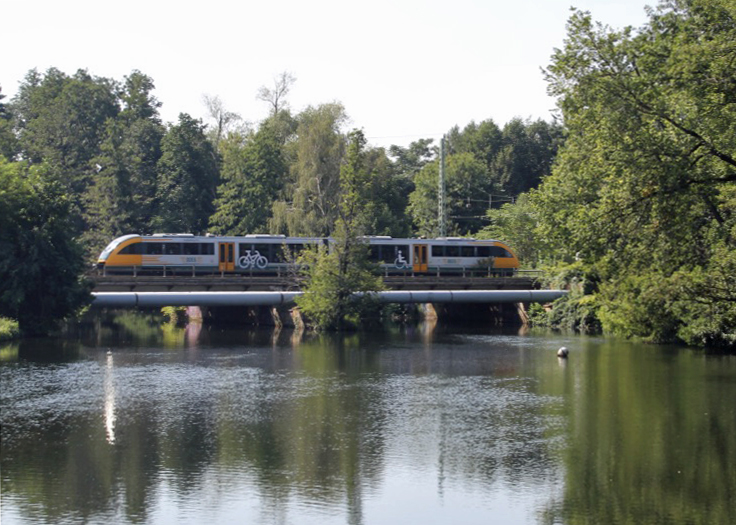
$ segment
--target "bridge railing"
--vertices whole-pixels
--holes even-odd
[[[137,278],[142,277],[183,277],[242,278],[275,277],[280,279],[289,277],[294,275],[294,271],[279,267],[274,269],[266,270],[252,270],[233,272],[218,271],[210,269],[204,271],[201,267],[181,265],[171,266],[164,265],[153,267],[132,266],[122,267],[116,267],[113,271],[107,268],[95,269],[88,273],[88,278],[121,276]],[[541,277],[542,271],[536,270],[500,269],[471,267],[449,268],[431,267],[428,272],[415,272],[409,268],[401,270],[385,267],[383,271],[383,278],[421,278],[429,276],[439,278],[445,277],[466,278],[484,278],[511,277],[536,278]]]

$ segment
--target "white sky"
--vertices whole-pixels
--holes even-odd
[[[220,96],[227,109],[254,123],[264,118],[269,108],[255,97],[260,86],[272,86],[274,77],[287,70],[297,78],[287,101],[294,111],[334,100],[343,103],[351,119],[350,127],[362,128],[373,145],[405,144],[423,137],[437,138],[454,126],[491,118],[501,126],[513,117],[549,119],[555,101],[547,96],[541,68],[547,66],[554,48],[562,46],[571,5],[591,12],[594,18],[615,28],[643,25],[647,18],[643,6],[657,4],[655,0],[373,0],[359,3],[347,0],[210,1],[4,0],[0,5],[0,86],[10,99],[29,70],[55,67],[70,75],[82,67],[92,75],[121,79],[136,68],[154,79],[164,121],[173,122],[181,111],[204,118],[203,94]]]

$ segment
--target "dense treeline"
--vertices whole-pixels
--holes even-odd
[[[42,73],[32,69],[21,84],[16,96],[1,108],[0,146],[3,179],[2,205],[17,209],[19,205],[13,194],[31,183],[30,172],[65,203],[59,210],[66,236],[64,242],[42,235],[34,239],[35,247],[22,252],[4,251],[0,271],[0,281],[7,284],[19,262],[32,268],[36,276],[56,279],[58,290],[76,298],[81,285],[77,278],[58,279],[68,253],[83,249],[88,265],[110,240],[126,233],[180,232],[230,234],[267,233],[313,236],[335,235],[345,192],[339,177],[348,157],[347,111],[340,103],[325,103],[292,113],[285,98],[296,79],[284,73],[271,88],[262,88],[258,95],[272,109],[268,117],[256,126],[245,125],[239,116],[227,110],[217,97],[206,97],[207,122],[180,113],[177,123],[164,124],[159,115],[160,102],[153,96],[154,80],[137,70],[121,80],[96,77],[83,69],[70,76],[54,68]],[[478,231],[492,193],[509,200],[547,176],[563,133],[560,125],[515,119],[501,128],[491,120],[450,130],[447,181],[451,234],[466,234]],[[437,234],[437,147],[432,139],[422,139],[406,147],[392,146],[389,150],[361,145],[361,169],[367,174],[361,195],[362,229],[366,234],[402,236]],[[31,300],[20,283],[15,291],[3,288],[1,314],[27,321],[19,309]],[[2,232],[0,242],[14,247],[19,241],[9,224]],[[43,323],[34,320],[32,331],[43,331]],[[16,230],[33,227],[16,221]]]
[[[3,109],[2,151],[6,161],[45,166],[49,177],[62,185],[73,204],[75,227],[73,233],[93,255],[111,239],[128,232],[150,233],[154,231],[235,234],[272,232],[294,235],[329,235],[334,231],[341,194],[339,175],[346,158],[348,115],[340,103],[320,104],[293,114],[283,99],[294,79],[285,74],[272,90],[264,89],[260,96],[274,108],[268,118],[254,128],[242,125],[239,117],[225,110],[217,99],[207,99],[210,118],[206,123],[182,113],[176,123],[162,124],[158,111],[162,104],[153,96],[154,80],[135,70],[121,81],[96,77],[82,70],[70,76],[52,68],[43,74],[30,70],[15,97]],[[508,200],[536,185],[548,173],[563,134],[560,125],[514,119],[502,128],[491,120],[448,131],[448,199],[452,233],[472,233],[478,230],[493,193]],[[374,235],[435,235],[437,208],[437,147],[432,139],[422,139],[407,147],[367,148],[365,162],[370,173],[368,202],[373,220],[369,228]]]
[[[490,119],[447,131],[446,196],[449,235],[495,236],[512,243],[526,266],[554,268],[550,274],[574,291],[541,321],[580,329],[593,328],[660,341],[677,341],[734,348],[736,341],[736,79],[736,8],[731,0],[663,0],[643,28],[615,30],[594,22],[586,12],[572,14],[564,47],[555,51],[546,72],[550,92],[559,103],[560,123],[514,119],[501,127]],[[208,118],[203,122],[183,113],[175,123],[162,123],[153,80],[137,70],[120,81],[96,77],[83,70],[70,76],[52,68],[42,74],[31,70],[10,103],[0,105],[0,146],[3,183],[0,206],[17,209],[13,188],[38,188],[29,176],[59,192],[68,243],[82,245],[90,261],[106,242],[123,233],[156,231],[233,234],[265,232],[299,235],[335,235],[345,188],[340,176],[348,161],[347,111],[340,103],[326,103],[292,112],[286,98],[296,79],[286,73],[257,95],[271,110],[267,119],[251,127],[216,98],[207,97]],[[404,147],[378,148],[361,145],[359,169],[367,174],[361,192],[362,228],[371,235],[437,235],[438,146],[428,137]],[[2,315],[16,316],[21,294],[2,290]],[[13,262],[3,253],[0,281],[7,284]],[[3,224],[0,243],[16,242]],[[36,267],[48,272],[54,265],[37,259]]]
[[[581,328],[601,326],[607,332],[659,341],[674,341],[736,349],[736,69],[736,4],[731,0],[668,0],[650,12],[649,22],[637,32],[630,29],[616,31],[593,21],[588,13],[577,12],[570,18],[565,46],[554,54],[547,73],[551,93],[558,97],[568,137],[549,178],[514,205],[490,212],[494,220],[490,233],[500,235],[521,248],[527,257],[560,261],[557,276],[574,291],[551,312],[548,322]]]

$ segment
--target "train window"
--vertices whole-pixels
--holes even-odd
[[[304,244],[295,244],[290,243],[289,245],[288,243],[288,249],[290,250],[292,257],[296,257],[297,256],[304,250],[305,246]]]
[[[448,257],[458,257],[460,254],[460,247],[455,245],[456,246],[446,246],[445,249],[445,255]]]
[[[120,250],[119,255],[136,255],[142,253],[142,243],[135,243],[127,246]]]
[[[380,261],[384,260],[381,256],[382,248],[384,252],[387,252],[386,247],[381,247],[380,245],[371,245],[370,248],[370,254],[369,256],[370,260],[375,261]]]
[[[435,257],[440,257],[444,256],[444,246],[438,245],[434,245],[436,246],[432,246],[432,256]]]
[[[509,258],[512,256],[511,255],[508,251],[501,247],[496,246],[492,246],[494,247],[491,247],[491,255],[494,257],[505,258]]]
[[[200,243],[182,243],[182,254],[187,255],[200,255]]]
[[[166,243],[165,246],[165,254],[168,255],[180,255],[182,251],[181,248],[181,244],[179,243]]]
[[[284,245],[273,245],[273,260],[276,262],[285,262],[286,259],[284,253]]]
[[[248,250],[252,251],[253,245],[249,243],[247,244],[239,244],[239,253],[241,256],[245,255]]]
[[[400,254],[402,256],[404,260],[408,261],[410,256],[410,247],[407,245],[398,245],[400,246],[396,246],[396,249],[395,258],[398,258]]]
[[[271,250],[272,244],[254,244],[254,250],[258,252],[262,256],[269,260],[273,259],[272,258]]]
[[[214,255],[215,252],[214,247],[215,247],[214,243],[202,243],[200,246],[200,253],[203,255]]]
[[[489,246],[478,246],[477,249],[477,256],[481,258],[487,258],[491,256],[491,247]]]
[[[145,248],[145,253],[152,255],[160,255],[164,253],[164,245],[160,243],[146,243]]]
[[[475,250],[473,246],[461,246],[460,249],[460,256],[463,257],[473,257],[475,256],[474,252]]]

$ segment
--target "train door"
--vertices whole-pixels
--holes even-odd
[[[426,273],[428,270],[428,245],[415,244],[413,247],[413,271],[419,273]]]
[[[219,242],[219,272],[235,271],[235,244],[227,242]]]

